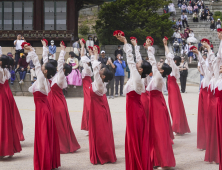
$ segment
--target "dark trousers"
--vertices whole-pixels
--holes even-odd
[[[24,80],[26,75],[26,71],[21,71],[19,72],[20,76],[20,80]]]
[[[188,23],[187,23],[187,20],[182,20],[183,27],[185,28],[185,24],[186,24],[187,27],[188,27]],[[185,23],[185,24],[184,23]]]
[[[114,77],[112,80],[108,82],[107,87],[106,85],[107,91],[106,96],[114,96]],[[109,92],[111,88],[111,93],[109,93]]]
[[[120,83],[120,95],[124,94],[123,93],[123,88],[124,80],[124,76],[115,76],[115,82],[116,80],[115,87],[115,94],[118,95],[118,87]]]
[[[183,93],[184,93],[186,88],[186,86],[187,76],[180,75],[181,91]]]
[[[23,48],[22,50],[16,50],[15,55],[15,68],[17,68],[17,65],[20,58],[20,53],[24,53],[24,52]]]

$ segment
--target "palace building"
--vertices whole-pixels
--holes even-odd
[[[57,43],[62,40],[68,43],[73,41],[76,36],[78,36],[78,13],[80,9],[87,8],[95,5],[99,5],[105,2],[113,1],[115,0],[22,0],[16,0],[12,1],[0,0],[0,46],[5,47],[12,46],[12,42],[16,39],[18,33],[22,34],[26,40],[34,46],[41,46],[40,40],[44,37],[50,41],[52,39],[56,41]]]

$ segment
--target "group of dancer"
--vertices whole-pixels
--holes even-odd
[[[214,162],[220,165],[220,170],[222,170],[222,165],[221,167],[222,159],[222,124],[221,120],[222,106],[222,64],[222,29],[217,29],[218,35],[219,41],[220,39],[220,44],[217,56],[214,54],[210,47],[210,43],[208,39],[202,39],[201,41],[204,47],[207,48],[208,53],[207,54],[207,58],[203,58],[200,52],[193,46],[193,52],[197,55],[200,65],[200,69],[202,75],[203,73],[204,77],[201,83],[201,87],[199,95],[198,113],[197,136],[197,148],[202,150],[206,150],[205,155],[205,162]],[[209,66],[205,65],[208,60]]]
[[[182,58],[173,55],[170,51],[167,44],[168,37],[164,37],[163,41],[167,63],[163,63],[157,64],[155,57],[155,50],[153,46],[154,40],[152,37],[148,36],[144,45],[148,55],[148,60],[142,60],[136,37],[131,37],[131,46],[127,41],[123,32],[117,29],[113,34],[120,42],[124,43],[123,49],[126,54],[127,63],[131,73],[130,77],[124,88],[124,92],[126,95],[126,124],[125,147],[125,164],[127,170],[151,170],[154,168],[162,169],[176,166],[173,150],[174,131],[177,135],[182,135],[190,131],[179,87],[176,81],[179,77],[179,66]],[[65,50],[65,46],[64,42],[60,42],[61,50],[58,61],[48,59],[48,40],[42,39],[43,51],[43,59],[41,65],[33,47],[29,43],[25,42],[21,45],[28,53],[27,60],[28,64],[32,59],[36,71],[37,79],[29,89],[29,92],[33,93],[35,105],[35,128],[34,151],[34,170],[49,170],[57,168],[61,166],[60,159],[60,154],[72,153],[81,148],[76,138],[71,123],[67,103],[62,91],[67,85],[66,77],[72,72],[72,66],[64,62]],[[107,65],[102,64],[98,60],[100,50],[99,46],[95,45],[89,48],[90,58],[86,56],[85,42],[82,38],[80,41],[81,49],[80,55],[83,66],[82,72],[84,99],[81,129],[89,132],[89,147],[90,163],[95,164],[113,163],[117,160],[115,152],[115,148],[111,114],[106,95],[106,83],[113,79],[113,74]],[[209,62],[209,67],[207,68],[204,60],[198,50],[193,46],[190,50],[197,54],[201,66],[201,70],[205,77],[202,83],[199,99],[198,116],[198,130],[197,147],[200,149],[206,149],[205,161],[221,163],[221,157],[222,151],[220,146],[222,127],[220,120],[222,108],[222,79],[220,73],[222,73],[221,60],[222,55],[221,42],[217,58],[211,50],[207,39],[202,39],[202,45],[208,49],[207,59]],[[10,76],[8,69],[13,63],[13,59],[5,55],[1,55],[0,60],[0,125],[0,159],[7,156],[11,157],[16,153],[21,151],[20,141],[24,141],[22,121],[13,96],[8,84],[8,80]],[[168,97],[169,107],[172,119],[172,126],[166,103],[162,93],[165,86],[164,77],[168,77]],[[222,41],[222,30],[219,29],[218,37]],[[135,51],[136,63],[134,59],[132,44],[134,47]],[[94,81],[92,82],[91,76],[94,76]]]

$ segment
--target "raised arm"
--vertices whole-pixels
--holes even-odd
[[[65,83],[63,81],[65,76],[64,74],[64,71],[63,71],[65,60],[64,62],[64,57],[66,53],[65,50],[65,46],[61,45],[59,46],[61,46],[61,50],[58,61],[58,68],[57,66],[58,72],[57,81],[59,86]]]
[[[47,63],[48,61],[48,55],[49,51],[46,45],[46,42],[45,41],[41,41],[43,46],[43,54],[42,55],[43,59],[43,63]]]
[[[93,90],[95,92],[97,93],[95,94],[100,94],[100,96],[102,96],[104,91],[104,85],[99,73],[100,67],[101,62],[98,61],[98,51],[97,47],[94,47],[94,51],[93,49],[95,56],[94,54],[94,59],[95,59],[92,65],[94,75]]]

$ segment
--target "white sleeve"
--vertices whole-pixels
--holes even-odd
[[[2,54],[2,47],[0,45],[0,57]]]
[[[100,63],[98,60],[94,60],[92,67],[93,69],[94,77],[94,81],[92,85],[93,90],[97,95],[101,96],[106,93],[106,90],[103,82],[101,78],[99,73],[101,61]]]
[[[0,67],[0,83],[3,84],[4,84],[6,80],[4,74],[4,69]]]
[[[61,50],[58,61],[58,68],[57,66],[58,71],[57,74],[58,74],[57,78],[57,82],[59,86],[59,87],[63,87],[64,82],[65,84],[64,79],[65,78],[64,71],[63,71],[65,60],[64,62],[64,57],[66,53],[64,50]]]
[[[135,48],[136,62],[141,61],[139,60],[143,60],[142,59],[140,52],[140,46],[137,46],[136,44]]]
[[[44,64],[48,62],[48,55],[49,51],[47,47],[43,46],[43,52],[42,56],[43,58],[43,62]]]
[[[177,79],[181,78],[180,77],[178,66],[176,65],[173,59],[174,59],[174,55],[173,54],[169,52],[170,53],[166,54],[166,57],[171,68],[172,68],[172,73],[171,71],[172,76],[173,76]]]

